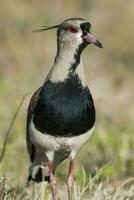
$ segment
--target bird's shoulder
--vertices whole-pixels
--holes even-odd
[[[40,94],[42,87],[41,87],[37,89],[32,96],[28,107],[27,116],[29,122],[29,119],[31,119],[32,115],[37,104],[39,99]]]

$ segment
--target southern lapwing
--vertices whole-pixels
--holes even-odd
[[[57,53],[52,67],[44,83],[33,95],[29,105],[27,119],[27,146],[31,161],[31,165],[29,169],[29,181],[32,180],[36,182],[49,181],[52,189],[53,199],[56,199],[56,187],[55,170],[58,165],[67,158],[70,158],[69,174],[67,180],[68,191],[69,199],[71,199],[71,189],[73,185],[74,159],[77,153],[83,145],[87,142],[93,131],[95,123],[95,109],[93,99],[85,79],[85,75],[83,67],[81,55],[86,46],[93,44],[102,49],[102,45],[90,32],[91,24],[86,19],[80,18],[70,18],[55,26],[44,27],[36,31],[44,31],[56,28],[57,30]]]

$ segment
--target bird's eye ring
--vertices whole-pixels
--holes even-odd
[[[77,33],[78,31],[79,30],[75,27],[71,27],[73,26],[69,27],[69,31],[72,33]]]

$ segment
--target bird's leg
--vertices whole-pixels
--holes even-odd
[[[74,160],[70,160],[70,162],[69,173],[67,181],[68,193],[69,200],[71,200],[71,196],[72,188],[74,184],[73,174],[74,170]]]
[[[40,200],[44,200],[45,196],[45,191],[47,182],[45,182],[45,177],[44,170],[43,163],[41,163],[41,168],[40,166],[41,174],[42,178],[41,176],[42,180],[42,182],[40,184],[40,191],[39,198]]]
[[[52,190],[53,200],[56,200],[56,181],[54,173],[54,169],[53,168],[52,163],[49,159],[48,161],[48,165],[50,178],[50,182]]]

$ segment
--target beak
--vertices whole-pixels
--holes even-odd
[[[87,32],[86,35],[85,35],[82,37],[84,41],[87,41],[85,42],[93,44],[100,48],[102,48],[102,45],[91,33]]]

